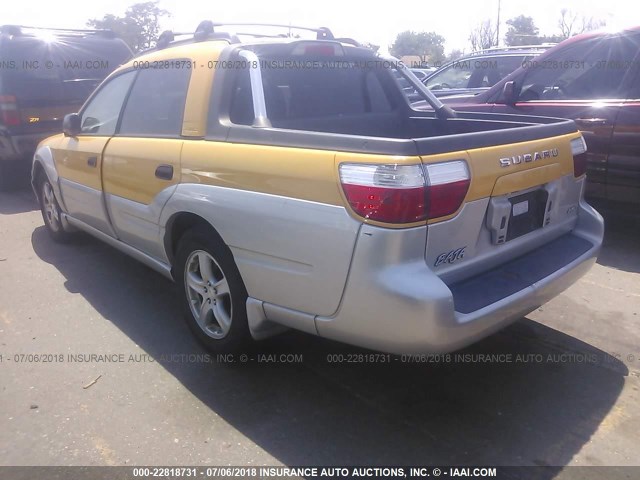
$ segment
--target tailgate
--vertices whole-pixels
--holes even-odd
[[[471,179],[470,186],[461,209],[453,216],[429,222],[426,261],[445,281],[458,281],[488,270],[542,246],[568,232],[575,226],[585,176],[574,177],[574,159],[571,140],[581,142],[579,132],[544,139],[473,149],[458,153],[458,158],[466,159]],[[444,161],[441,155],[421,157],[424,164]]]

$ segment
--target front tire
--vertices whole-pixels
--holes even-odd
[[[62,243],[69,241],[72,236],[69,232],[65,231],[61,216],[61,210],[54,193],[53,188],[48,178],[43,173],[38,183],[38,198],[42,215],[46,229],[48,233],[54,241]]]
[[[248,346],[251,340],[246,311],[247,292],[230,250],[210,228],[197,227],[186,232],[178,243],[175,275],[178,292],[188,326],[204,346],[213,353],[226,353],[238,351]]]

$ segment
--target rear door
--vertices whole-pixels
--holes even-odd
[[[63,201],[70,215],[108,234],[113,235],[104,205],[101,172],[104,151],[116,130],[122,107],[136,74],[133,70],[109,79],[94,95],[80,113],[81,119],[81,133],[74,137],[65,136],[54,151],[54,158],[59,177]]]
[[[496,104],[492,111],[569,118],[575,120],[588,145],[588,183],[587,192],[590,196],[607,198],[608,158],[611,150],[614,127],[621,107],[627,98],[629,78],[628,74],[638,51],[638,42],[631,37],[617,36],[591,38],[572,44],[541,60],[531,62],[532,67],[524,71],[516,81],[517,86],[522,86],[518,101],[515,105]]]

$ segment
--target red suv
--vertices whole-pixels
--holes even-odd
[[[616,33],[592,32],[570,38],[536,58],[523,62],[522,66],[487,91],[475,96],[464,97],[460,96],[440,99],[457,110],[466,111],[521,114],[569,118],[574,120],[583,134],[588,146],[587,172],[588,176],[587,195],[594,198],[640,204],[640,26]]]

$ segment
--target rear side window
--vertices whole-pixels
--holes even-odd
[[[252,90],[251,90],[249,69],[245,68],[238,71],[232,93],[230,112],[230,121],[235,124],[244,125],[251,125],[254,120],[254,114]]]
[[[100,89],[84,109],[81,115],[81,132],[85,134],[105,136],[110,136],[114,134],[117,125],[123,102],[128,92],[135,77],[135,72],[131,71],[108,80]]]
[[[149,136],[172,137],[181,135],[184,109],[191,71],[190,69],[146,69],[140,71],[128,99],[123,114],[119,134],[127,136]]]
[[[623,81],[631,66],[640,46],[637,38],[620,36],[588,40],[561,50],[555,55],[548,56],[539,61],[535,59],[531,61],[532,68],[524,77],[520,101],[551,100],[580,100],[625,98],[628,93],[621,90]]]

